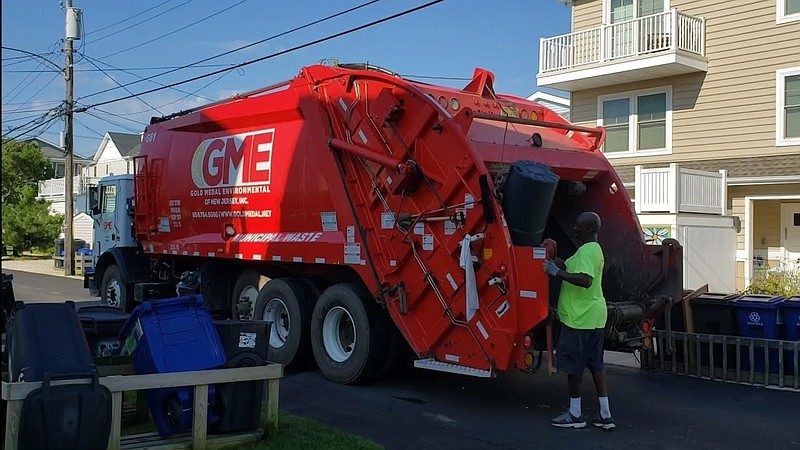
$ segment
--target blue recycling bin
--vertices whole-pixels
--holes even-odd
[[[733,302],[739,336],[764,339],[780,339],[781,333],[779,326],[779,308],[785,298],[768,295],[750,294],[741,297]],[[768,362],[769,368],[765,367],[765,357],[763,348],[755,347],[752,364],[755,371],[763,373],[769,372],[774,373],[779,373],[779,356],[778,349],[769,349]],[[743,346],[741,350],[742,370],[749,370],[751,366],[749,348]]]
[[[783,320],[782,327],[782,339],[789,341],[800,341],[800,295],[796,296],[790,297],[781,303],[781,311]],[[795,371],[800,369],[800,367],[795,368],[794,359],[794,353],[791,349],[784,352],[784,359],[787,368],[786,373],[789,374],[799,375]]]
[[[135,371],[140,374],[180,372],[211,369],[224,366],[227,360],[223,346],[209,311],[203,305],[203,297],[192,295],[154,301],[146,301],[134,309],[120,333],[120,340],[124,342],[125,349],[131,354]],[[150,389],[145,395],[152,417],[160,435],[165,437],[191,428],[193,401],[193,387]],[[213,413],[215,393],[214,386],[209,386],[209,409],[207,416],[211,424],[219,418]]]

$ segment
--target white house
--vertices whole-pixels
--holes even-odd
[[[107,132],[99,146],[90,165],[84,169],[84,175],[91,177],[101,178],[108,175],[116,175],[133,173],[133,158],[140,152],[142,135],[138,134],[111,132]]]
[[[92,159],[82,158],[76,158],[76,175],[73,179],[73,223],[74,237],[89,242],[93,242],[92,233],[93,220],[89,214],[88,195],[89,186],[96,185],[99,179],[107,175],[133,173],[133,157],[139,153],[141,145],[141,134],[107,132]],[[65,210],[65,187],[63,153],[58,147],[46,141],[37,138],[32,140],[40,147],[45,155],[53,161],[57,177],[52,179],[39,182],[38,197],[51,202],[50,208],[51,212],[63,214]]]
[[[570,100],[568,98],[546,93],[541,91],[537,91],[528,97],[527,100],[534,101],[542,105],[551,109],[569,121],[570,119]]]

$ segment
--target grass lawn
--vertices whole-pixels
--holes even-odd
[[[345,433],[337,429],[308,418],[301,417],[282,412],[280,416],[279,429],[277,433],[271,434],[265,441],[232,447],[228,450],[293,450],[297,449],[314,450],[379,450],[384,448],[375,443],[358,436]]]
[[[6,261],[9,260],[42,260],[49,259],[53,258],[53,253],[30,253],[24,252],[20,256],[2,255],[2,260]]]
[[[229,447],[225,450],[295,450],[299,449],[310,450],[382,450],[381,446],[363,438],[349,434],[314,420],[281,412],[279,422],[279,430],[263,441]],[[122,431],[123,435],[154,431],[154,426],[150,423],[124,427]]]

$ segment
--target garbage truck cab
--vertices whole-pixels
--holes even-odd
[[[89,198],[91,213],[94,220],[94,240],[93,244],[94,270],[88,272],[84,275],[85,285],[93,295],[99,295],[103,303],[117,307],[125,308],[129,290],[125,287],[129,282],[126,270],[104,270],[107,266],[127,267],[126,260],[133,261],[139,246],[134,234],[133,217],[134,180],[132,174],[113,175],[102,178],[97,186],[89,187]],[[94,281],[94,273],[103,273],[103,279]]]

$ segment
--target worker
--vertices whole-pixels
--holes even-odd
[[[572,257],[564,261],[556,258],[546,261],[544,268],[548,275],[562,281],[557,308],[557,313],[562,325],[557,348],[557,365],[559,370],[567,375],[570,404],[569,409],[551,421],[551,425],[562,428],[582,428],[588,426],[581,408],[580,387],[583,373],[586,368],[591,372],[599,399],[600,411],[599,418],[592,421],[593,425],[605,430],[613,430],[615,425],[610,412],[603,359],[604,331],[607,319],[607,308],[602,289],[602,276],[604,264],[603,250],[596,240],[602,221],[595,212],[584,212],[577,218],[574,230],[580,246]]]

